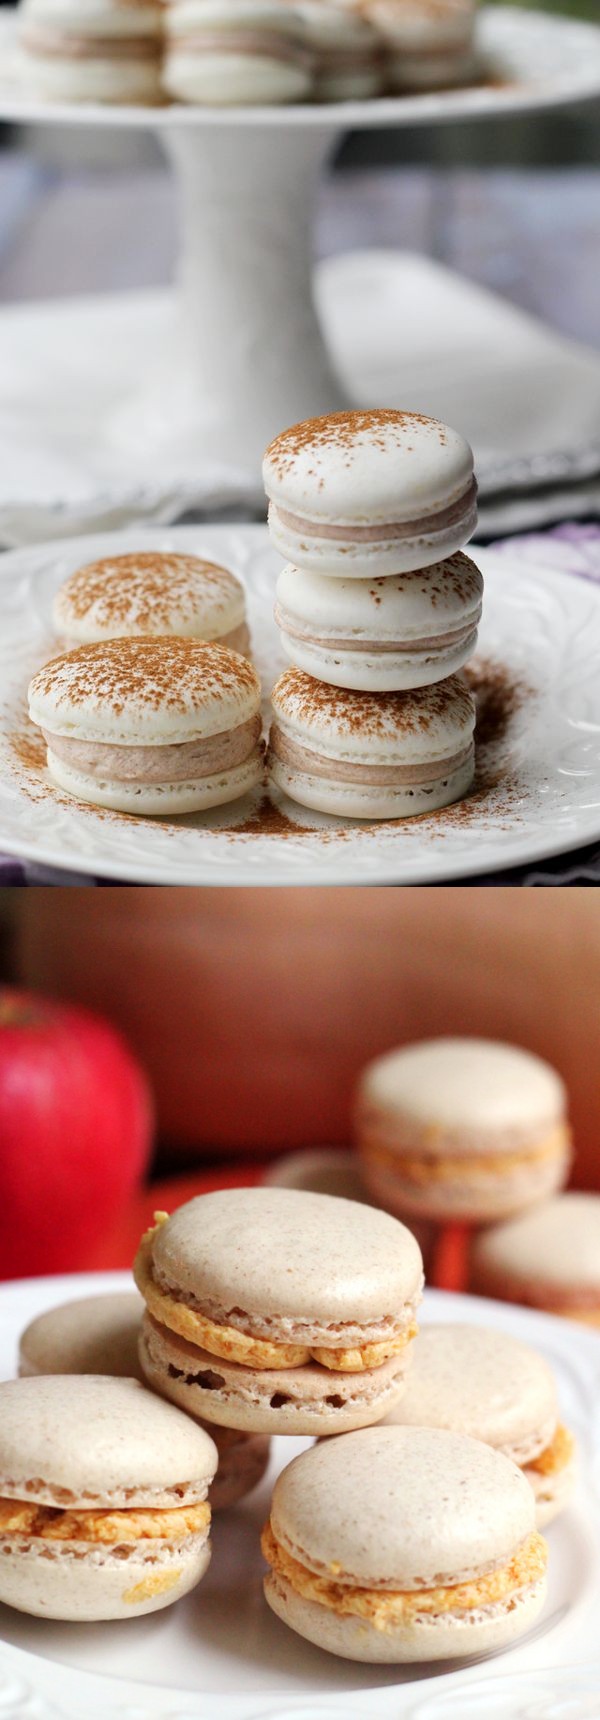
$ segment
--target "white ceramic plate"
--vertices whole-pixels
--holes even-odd
[[[597,1621],[600,1604],[600,1339],[584,1329],[520,1309],[437,1292],[425,1292],[425,1318],[471,1320],[511,1333],[541,1349],[557,1373],[563,1416],[576,1433],[581,1446],[581,1481],[575,1505],[547,1531],[551,1550],[549,1600],[538,1626],[517,1648],[458,1667],[372,1669],[335,1659],[302,1641],[271,1615],[262,1597],[259,1539],[275,1474],[309,1441],[276,1439],[269,1477],[244,1505],[214,1521],[212,1562],[208,1575],[193,1595],[166,1611],[132,1622],[78,1627],[35,1620],[0,1606],[0,1714],[4,1720],[183,1720],[483,1720],[597,1720],[600,1662]],[[18,1333],[34,1314],[67,1298],[130,1285],[126,1273],[42,1279],[6,1285],[0,1289],[0,1378],[14,1373]]]
[[[173,822],[126,818],[79,805],[51,787],[42,764],[38,733],[27,723],[25,695],[31,673],[56,650],[50,623],[53,592],[71,570],[91,559],[131,548],[177,549],[202,554],[232,567],[245,580],[257,663],[266,696],[284,664],[272,613],[274,587],[280,563],[262,526],[214,526],[100,535],[12,552],[0,558],[0,850],[45,865],[141,883],[228,885],[431,883],[537,860],[595,841],[600,835],[600,588],[585,581],[478,550],[477,557],[487,582],[478,662],[491,664],[492,690],[504,673],[515,708],[503,738],[479,747],[479,786],[462,808],[413,820],[363,825],[310,813],[280,798],[276,815],[254,795],[230,808]]]
[[[427,94],[312,106],[214,109],[173,104],[164,108],[111,107],[94,104],[63,105],[34,102],[18,89],[16,70],[9,48],[12,32],[4,21],[4,51],[0,74],[0,118],[42,123],[143,126],[161,130],[205,126],[254,126],[258,124],[313,126],[334,121],[342,128],[365,129],[433,122],[548,107],[595,96],[600,90],[600,32],[596,27],[561,17],[550,17],[541,12],[485,7],[478,18],[478,48],[482,74],[487,81],[477,85]]]

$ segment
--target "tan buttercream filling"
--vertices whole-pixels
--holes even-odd
[[[262,1550],[267,1563],[303,1598],[325,1607],[340,1616],[353,1615],[366,1619],[377,1630],[381,1631],[412,1622],[417,1616],[467,1612],[494,1605],[531,1587],[544,1576],[547,1564],[547,1545],[537,1531],[531,1534],[506,1564],[480,1578],[450,1586],[407,1591],[379,1590],[351,1586],[332,1580],[340,1568],[332,1565],[332,1577],[319,1576],[290,1555],[277,1541],[269,1521],[262,1534]]]
[[[340,638],[329,635],[315,635],[306,625],[291,617],[277,603],[274,612],[274,618],[278,626],[290,637],[323,648],[355,653],[373,652],[377,654],[421,652],[446,646],[458,645],[468,640],[475,628],[479,615],[455,628],[444,633],[420,638],[395,640],[383,639],[359,639],[350,634]]]
[[[28,25],[21,38],[25,49],[37,55],[64,60],[97,59],[124,60],[158,60],[160,56],[160,43],[158,37],[134,36],[130,38],[117,36],[104,37],[87,35],[64,34],[61,38],[40,26]]]
[[[231,54],[258,57],[296,64],[311,65],[311,57],[300,42],[285,38],[282,33],[265,30],[247,31],[233,29],[207,30],[177,35],[173,35],[170,44],[170,53],[188,52],[195,54]]]
[[[274,1342],[252,1337],[236,1328],[214,1322],[207,1316],[170,1296],[157,1285],[153,1275],[152,1260],[152,1246],[158,1224],[143,1236],[133,1267],[135,1281],[153,1318],[191,1343],[213,1355],[259,1370],[294,1368],[306,1365],[311,1359],[330,1370],[355,1373],[376,1368],[404,1350],[418,1330],[414,1325],[383,1342],[365,1344],[359,1347],[332,1349]]]
[[[65,1510],[0,1498],[0,1537],[16,1534],[42,1540],[79,1541],[111,1545],[149,1539],[177,1540],[209,1530],[211,1515],[210,1507],[206,1502],[174,1509]]]
[[[573,1436],[564,1425],[559,1424],[552,1441],[536,1458],[528,1461],[524,1468],[545,1475],[550,1475],[558,1472],[569,1465],[573,1458],[575,1449],[575,1441]]]
[[[384,523],[374,526],[361,526],[328,523],[299,517],[281,508],[279,503],[272,502],[272,506],[278,518],[282,523],[303,536],[342,542],[377,543],[384,541],[410,538],[416,534],[440,530],[460,522],[467,504],[475,503],[477,495],[477,484],[472,480],[468,487],[452,505],[441,510],[409,521]]]
[[[75,770],[94,779],[145,785],[199,780],[234,768],[248,759],[259,739],[262,726],[261,718],[259,714],[237,727],[202,740],[163,746],[126,746],[80,741],[41,730],[53,754]]]
[[[528,1151],[480,1154],[470,1153],[459,1155],[425,1153],[413,1156],[401,1151],[396,1152],[383,1146],[367,1131],[361,1135],[360,1148],[365,1158],[392,1174],[400,1174],[403,1179],[422,1186],[435,1182],[453,1181],[466,1175],[484,1180],[486,1176],[521,1170],[554,1157],[562,1156],[566,1143],[566,1133],[562,1130],[556,1130],[544,1141]]]
[[[419,785],[442,780],[468,760],[472,752],[472,743],[453,756],[417,766],[372,766],[368,762],[353,764],[347,761],[324,757],[287,735],[274,723],[271,728],[270,745],[272,753],[287,767],[326,780],[356,783],[367,788],[375,786],[389,787]]]

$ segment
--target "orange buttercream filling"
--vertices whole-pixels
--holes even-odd
[[[225,1324],[218,1324],[202,1313],[161,1290],[154,1279],[152,1267],[152,1241],[167,1215],[156,1214],[156,1224],[143,1236],[133,1267],[135,1281],[154,1319],[191,1343],[217,1357],[259,1370],[297,1368],[313,1360],[330,1370],[356,1373],[377,1368],[404,1350],[417,1331],[415,1324],[384,1341],[351,1348],[335,1348],[311,1347],[256,1338]]]
[[[47,1541],[84,1541],[89,1543],[111,1545],[150,1539],[180,1540],[190,1535],[196,1535],[209,1528],[211,1516],[210,1507],[206,1502],[170,1509],[65,1510],[9,1499],[0,1499],[0,1536],[16,1534]]]
[[[409,1591],[385,1591],[346,1586],[309,1571],[276,1541],[270,1521],[263,1531],[261,1546],[266,1562],[303,1598],[317,1603],[342,1616],[348,1614],[364,1618],[377,1630],[382,1631],[401,1624],[410,1623],[418,1616],[470,1611],[500,1603],[511,1596],[529,1588],[543,1577],[547,1564],[547,1545],[539,1533],[533,1532],[505,1565],[481,1578],[451,1586]]]
[[[529,1461],[525,1467],[541,1474],[546,1475],[558,1472],[569,1464],[573,1457],[575,1449],[575,1441],[573,1436],[565,1426],[559,1423],[553,1439],[549,1446],[542,1451],[535,1459]]]
[[[465,1175],[484,1179],[490,1175],[516,1171],[562,1154],[569,1142],[565,1130],[556,1130],[535,1148],[499,1153],[453,1155],[445,1153],[425,1152],[421,1155],[392,1150],[365,1136],[361,1143],[361,1149],[366,1159],[378,1164],[393,1174],[400,1172],[402,1176],[417,1184],[426,1185],[433,1181],[442,1182],[459,1180]]]

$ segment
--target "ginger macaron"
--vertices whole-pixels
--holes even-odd
[[[338,413],[300,423],[280,433],[267,448],[263,464],[263,481],[269,501],[269,529],[274,545],[292,566],[329,577],[374,579],[421,569],[444,559],[461,549],[472,535],[478,520],[472,450],[459,432],[435,419],[390,408]]]
[[[542,1203],[533,1211],[491,1228],[473,1241],[470,1268],[470,1288],[478,1294],[525,1305],[600,1329],[600,1195],[570,1190]]]
[[[523,1049],[488,1040],[448,1038],[412,1044],[377,1059],[366,1068],[359,1085],[356,1104],[356,1137],[367,1188],[391,1211],[443,1221],[492,1222],[543,1200],[566,1181],[571,1158],[565,1086],[553,1067]]]
[[[534,1493],[538,1529],[548,1523],[568,1504],[575,1485],[575,1439],[560,1420],[555,1380],[547,1362],[535,1350],[506,1334],[474,1325],[445,1323],[423,1327],[416,1341],[405,1394],[386,1418],[387,1424],[416,1427],[435,1427],[470,1435],[502,1452],[521,1468]]]
[[[147,1307],[140,1344],[141,1364],[148,1383],[183,1408],[209,1422],[243,1431],[321,1436],[366,1426],[381,1419],[403,1390],[423,1281],[421,1254],[413,1235],[387,1214],[352,1201],[297,1190],[264,1188],[223,1190],[191,1200],[170,1218],[159,1214],[154,1227],[142,1239],[133,1272]]]
[[[278,1478],[262,1543],[269,1570],[264,1586],[267,1603],[299,1635],[341,1657],[364,1662],[399,1663],[468,1657],[501,1649],[526,1632],[539,1616],[546,1594],[547,1545],[535,1527],[534,1496],[521,1471],[504,1455],[469,1437],[442,1429],[383,1427],[372,1428],[319,1444],[295,1459]]]
[[[75,570],[58,590],[53,604],[53,624],[66,649],[120,637],[176,636],[216,643],[249,656],[250,640],[246,619],[245,589],[239,580],[227,569],[197,556],[167,552],[143,551],[104,557]]]
[[[80,102],[154,104],[161,101],[160,73],[163,21],[162,5],[154,0],[23,0],[19,10],[19,41],[23,73],[29,92],[42,100],[70,103]]]
[[[326,685],[297,669],[288,669],[278,680],[271,695],[274,715],[269,740],[268,773],[275,786],[299,804],[321,812],[357,819],[399,819],[436,811],[464,797],[473,783],[475,765],[474,738],[476,711],[474,698],[458,675],[434,686],[403,693],[371,694]]]
[[[132,1618],[167,1606],[196,1586],[210,1561],[208,1491],[217,1467],[217,1450],[208,1434],[134,1380],[94,1376],[53,1375],[22,1378],[0,1386],[0,1601],[36,1616],[75,1621]]]
[[[124,813],[171,816],[205,810],[240,798],[263,779],[259,677],[246,659],[224,647],[195,640],[157,637],[121,639],[86,645],[50,661],[34,676],[29,689],[30,719],[42,729],[47,746],[48,770],[53,783],[75,799]]]

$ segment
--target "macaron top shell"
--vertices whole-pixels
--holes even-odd
[[[263,467],[265,491],[274,504],[305,520],[360,527],[415,521],[447,508],[465,494],[473,480],[473,457],[470,447],[459,433],[435,419],[412,413],[387,409],[338,413],[297,424],[276,437],[266,451]]]
[[[487,1230],[473,1243],[473,1260],[497,1271],[500,1275],[506,1272],[518,1279],[573,1289],[588,1287],[597,1290],[600,1285],[600,1195],[569,1191],[536,1207],[534,1211]]]
[[[324,628],[349,644],[364,637],[383,642],[421,640],[425,631],[440,634],[471,619],[474,627],[480,618],[483,589],[483,577],[469,557],[460,553],[418,572],[373,579],[334,579],[286,565],[277,581],[277,597],[281,612],[280,625],[285,626],[285,617],[290,616],[312,629]]]
[[[155,0],[24,0],[20,13],[21,22],[26,25],[30,22],[76,36],[105,37],[146,37],[150,34],[159,36],[162,26],[161,20],[162,8]]]
[[[194,1297],[206,1312],[213,1308],[224,1317],[231,1309],[273,1318],[273,1337],[281,1320],[368,1321],[397,1312],[422,1289],[422,1256],[413,1235],[387,1213],[343,1199],[291,1189],[263,1188],[226,1190],[198,1197],[180,1208],[156,1233],[152,1249],[153,1271],[159,1282]]]
[[[377,33],[366,17],[357,12],[346,10],[336,5],[324,3],[324,0],[300,0],[297,9],[300,13],[311,47],[318,51],[340,50],[363,51],[369,55],[380,46]]]
[[[457,1324],[442,1324],[423,1327],[411,1350],[412,1361],[404,1396],[385,1418],[390,1425],[428,1426],[462,1432],[500,1449],[517,1463],[527,1463],[551,1442],[559,1418],[555,1384],[550,1368],[539,1354],[512,1337],[483,1327]]]
[[[245,596],[243,586],[228,570],[195,556],[152,552],[140,552],[126,555],[102,558],[75,571],[57,593],[53,610],[54,624],[58,631],[89,642],[119,635],[162,635],[174,633],[182,637],[210,638],[235,629],[245,620]]]
[[[470,39],[475,15],[475,0],[371,0],[370,14],[378,24],[389,26],[391,36],[396,32],[406,50],[429,52],[461,46]]]
[[[178,38],[191,37],[203,30],[229,30],[246,31],[250,29],[271,32],[290,37],[304,37],[303,25],[298,11],[291,5],[278,3],[274,0],[179,0],[178,4],[168,6],[166,12],[166,28],[176,47]]]
[[[29,689],[29,705],[31,720],[52,733],[79,740],[113,744],[146,745],[173,744],[204,738],[241,725],[256,714],[260,700],[260,682],[249,662],[223,646],[174,638],[144,639],[116,639],[80,647],[49,662],[34,676]]]
[[[464,681],[457,675],[442,682],[406,693],[359,693],[323,684],[299,669],[288,669],[276,684],[271,697],[275,715],[290,734],[330,758],[387,766],[447,758],[469,745],[473,736],[476,717],[475,703]]]
[[[19,1365],[22,1374],[104,1374],[137,1378],[139,1373],[137,1345],[144,1304],[137,1292],[109,1293],[73,1300],[46,1311],[30,1322],[21,1337]]]
[[[451,1585],[483,1574],[508,1560],[536,1526],[533,1493],[522,1472],[502,1454],[469,1437],[442,1430],[379,1426],[324,1441],[296,1458],[276,1480],[270,1518],[276,1540],[308,1569],[337,1581],[370,1589],[407,1590]]]
[[[437,1123],[442,1128],[489,1131],[524,1130],[552,1125],[565,1116],[566,1102],[565,1086],[553,1068],[541,1059],[517,1047],[483,1039],[449,1037],[410,1045],[388,1054],[369,1065],[362,1078],[362,1097],[384,1108],[402,1113],[425,1125]]]
[[[26,1377],[0,1384],[0,1496],[25,1499],[62,1507],[68,1504],[83,1507],[109,1503],[117,1508],[187,1504],[204,1497],[217,1467],[217,1451],[211,1438],[193,1421],[143,1387],[138,1381],[100,1376],[53,1375]]]

